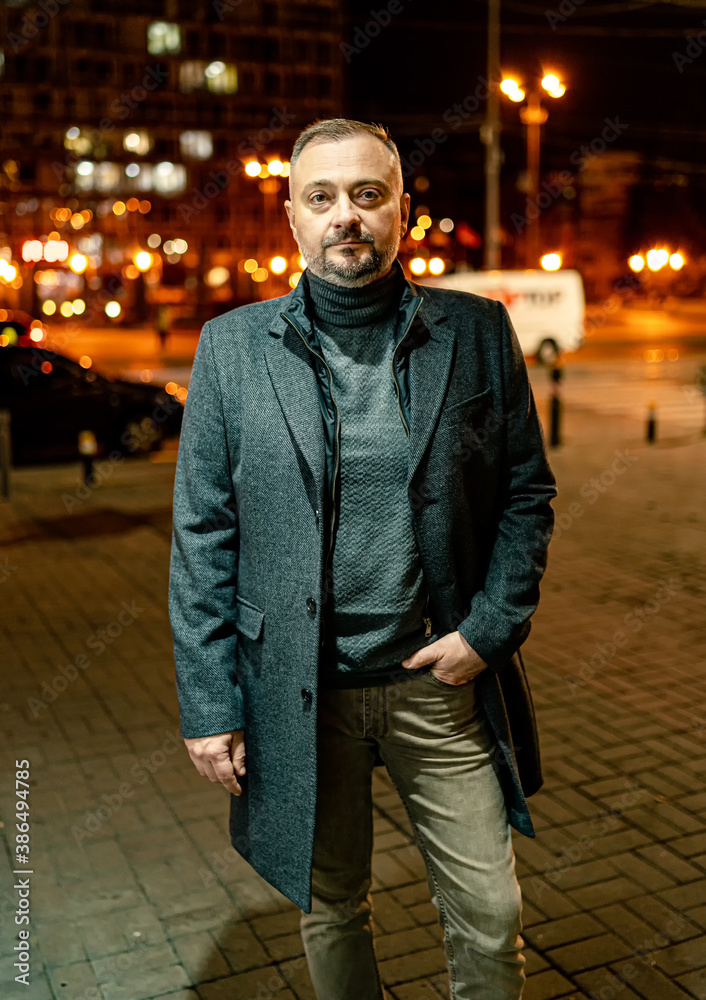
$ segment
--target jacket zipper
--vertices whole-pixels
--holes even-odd
[[[401,395],[395,372],[395,358],[397,350],[402,342],[406,337],[409,331],[423,300],[420,299],[408,324],[402,337],[398,342],[393,352],[392,363],[392,376],[395,387],[398,405],[399,413],[408,436],[410,435],[410,431],[401,408]],[[432,631],[432,622],[429,613],[429,595],[427,590],[425,606],[425,617],[423,617],[423,622],[425,626],[425,638],[431,637]]]
[[[395,386],[399,412],[408,437],[410,436],[410,431],[401,409],[401,396],[399,387],[395,373],[395,356],[400,345],[407,335],[409,331],[423,300],[421,298],[415,309],[413,314],[408,323],[404,333],[394,348],[391,365],[393,381]]]
[[[308,343],[296,324],[283,313],[284,318],[297,332],[306,346],[315,357],[319,358],[326,367],[329,375],[329,386],[336,413],[337,422],[336,427],[336,459],[334,471],[332,505],[332,513],[329,546],[324,567],[324,576],[325,578],[332,550],[337,511],[336,504],[336,483],[339,469],[340,451],[340,414],[334,397],[331,371],[323,356],[318,354]],[[322,627],[322,645],[325,637],[325,618],[322,613],[321,621]]]

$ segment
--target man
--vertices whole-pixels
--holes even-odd
[[[289,296],[238,308],[205,325],[195,357],[177,463],[170,597],[183,736],[198,772],[231,791],[231,839],[260,874],[300,907],[302,936],[318,1000],[381,1000],[371,927],[372,769],[384,763],[404,800],[427,867],[430,892],[440,915],[454,1000],[518,998],[524,985],[519,892],[509,826],[534,836],[525,798],[542,785],[532,707],[517,650],[529,632],[553,521],[554,485],[521,351],[503,306],[474,295],[418,286],[406,280],[396,253],[410,213],[396,147],[382,128],[340,118],[313,123],[299,135],[291,157],[289,223],[308,267]]]

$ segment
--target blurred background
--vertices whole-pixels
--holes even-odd
[[[0,994],[17,996],[14,867],[32,858],[31,986],[21,986],[27,1000],[247,1000],[314,1000],[298,931],[299,911],[252,872],[229,845],[226,794],[198,776],[180,742],[167,598],[174,464],[194,353],[203,322],[241,304],[289,293],[304,268],[284,214],[291,147],[299,131],[317,118],[341,116],[386,124],[399,147],[413,217],[399,256],[409,278],[478,292],[506,303],[522,344],[559,486],[549,566],[525,655],[538,717],[546,784],[530,802],[538,840],[515,839],[523,893],[529,1000],[706,998],[705,574],[706,530],[706,0],[288,0],[1,0],[0,15],[0,634],[3,667],[1,819]],[[450,995],[439,926],[404,807],[382,768],[374,781],[376,941],[383,979],[393,1000],[439,1000]],[[10,784],[14,760],[30,775],[19,802]]]

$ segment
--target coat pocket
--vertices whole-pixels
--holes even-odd
[[[441,414],[443,420],[448,425],[464,422],[471,414],[488,407],[492,399],[492,389],[489,387],[482,392],[450,405],[442,409]]]
[[[238,595],[236,595],[235,602],[235,628],[244,635],[253,640],[259,640],[262,631],[264,619],[264,612]]]

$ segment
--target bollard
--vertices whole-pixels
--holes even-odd
[[[655,443],[657,435],[657,416],[656,418],[657,404],[652,400],[648,405],[648,410],[646,426],[646,439],[647,443]]]
[[[78,436],[78,450],[82,457],[84,481],[87,486],[93,486],[95,480],[94,467],[93,465],[95,456],[97,452],[97,443],[95,433],[91,430],[81,430]]]
[[[556,447],[561,444],[561,406],[560,385],[563,374],[562,368],[556,362],[554,366],[551,370],[550,375],[552,382],[552,393],[550,401],[550,447]]]
[[[704,402],[706,406],[706,365],[699,367],[697,372],[696,379],[697,386],[704,397]],[[704,424],[701,432],[706,436],[706,411],[705,409],[704,418]]]
[[[0,494],[4,500],[9,499],[10,491],[10,471],[12,463],[10,422],[11,416],[9,410],[0,410]]]

